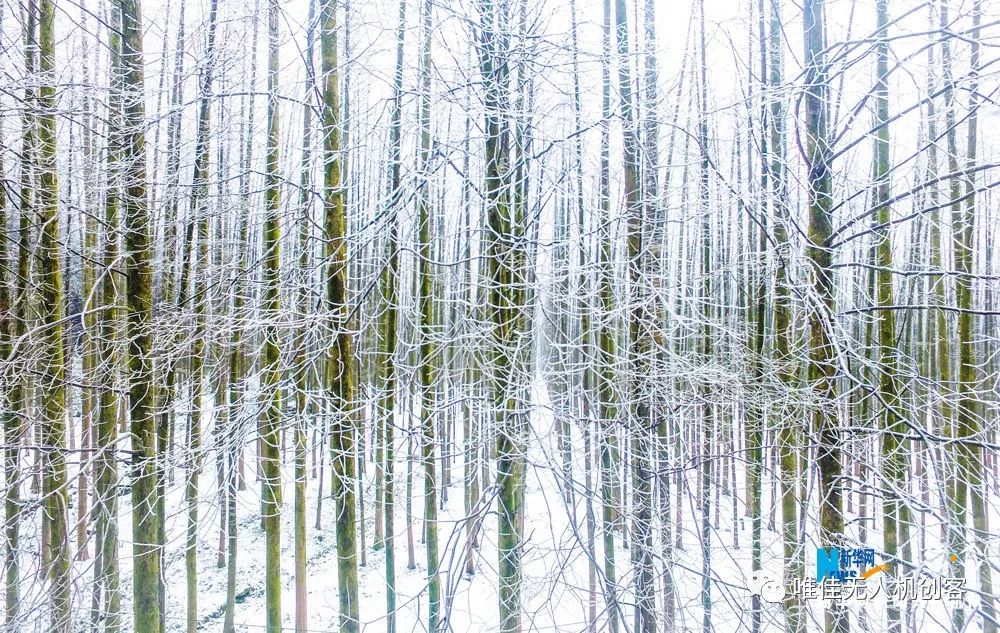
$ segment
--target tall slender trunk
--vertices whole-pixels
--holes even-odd
[[[383,338],[380,371],[383,393],[379,406],[379,431],[383,456],[376,464],[384,464],[383,496],[386,593],[386,633],[396,633],[395,524],[395,409],[397,405],[397,321],[398,303],[397,278],[399,271],[398,227],[401,202],[401,133],[403,70],[406,12],[406,0],[400,0],[398,14],[397,41],[389,146],[389,180],[387,206],[390,216],[385,248],[387,261],[383,269],[380,285],[385,306],[381,325]]]
[[[650,345],[643,284],[645,271],[643,236],[644,218],[640,176],[639,133],[632,93],[631,58],[627,12],[625,0],[616,0],[616,40],[618,57],[620,106],[623,134],[623,166],[625,178],[625,212],[627,223],[627,251],[629,278],[628,307],[628,344],[627,355],[629,371],[629,433],[631,440],[633,511],[634,527],[632,547],[637,570],[635,577],[637,631],[652,633],[656,628],[652,549],[652,470],[650,462],[651,446],[651,416],[645,380]]]
[[[280,249],[280,193],[279,152],[280,134],[277,86],[279,67],[279,13],[278,0],[269,0],[268,5],[267,144],[265,166],[265,218],[262,233],[263,275],[263,361],[261,387],[263,400],[260,423],[261,443],[262,507],[265,536],[265,620],[267,633],[281,633],[281,563],[280,522],[281,486],[279,432],[282,404],[280,352],[280,336],[276,322],[281,308],[279,289]]]
[[[26,433],[29,406],[27,384],[21,376],[11,376],[9,399],[10,415],[4,418],[4,474],[6,484],[4,498],[4,550],[5,626],[13,630],[20,619],[20,570],[19,555],[21,508],[21,468],[19,447]],[[22,128],[16,274],[13,278],[12,298],[17,310],[10,322],[10,342],[19,341],[27,331],[31,312],[29,307],[30,237],[34,211],[36,130],[34,81],[25,83]],[[37,0],[27,0],[23,28],[24,33],[25,73],[29,77],[35,72],[37,47]]]
[[[771,0],[768,40],[768,100],[769,106],[768,178],[774,211],[773,234],[776,251],[774,294],[774,358],[777,364],[778,380],[792,388],[797,382],[798,370],[792,357],[791,344],[793,332],[790,290],[788,272],[792,254],[788,236],[789,214],[786,169],[785,107],[777,92],[783,82],[783,36],[779,0]],[[781,421],[778,430],[778,446],[780,473],[782,535],[786,586],[803,578],[803,560],[798,541],[798,520],[802,472],[799,467],[801,440],[794,409],[787,405],[776,408]],[[788,592],[783,603],[787,633],[801,633],[806,629],[802,600],[793,592]]]
[[[194,236],[193,275],[197,275],[192,296],[194,328],[190,351],[191,407],[188,421],[187,440],[188,460],[186,470],[185,497],[187,516],[185,556],[186,578],[186,620],[188,633],[196,633],[198,628],[198,593],[197,547],[199,482],[202,458],[201,451],[202,414],[205,404],[205,380],[204,371],[207,330],[209,218],[206,202],[210,154],[211,102],[214,71],[215,37],[217,21],[218,0],[210,0],[205,66],[201,70],[199,81],[199,109],[195,150],[195,159],[190,206],[195,231]]]
[[[107,190],[105,199],[104,240],[102,259],[105,270],[102,280],[101,302],[97,320],[97,361],[104,379],[99,389],[98,402],[99,411],[96,427],[96,445],[94,517],[97,535],[93,621],[98,630],[116,632],[119,628],[120,594],[118,572],[118,535],[117,520],[118,498],[118,471],[114,452],[116,448],[119,412],[118,398],[115,392],[119,353],[117,340],[118,332],[119,280],[113,270],[118,264],[118,249],[121,195],[117,185],[122,147],[122,89],[124,77],[122,71],[121,8],[115,5],[109,33],[111,76],[108,107],[109,115],[107,160],[108,164]]]
[[[438,481],[435,461],[436,439],[436,380],[434,332],[434,302],[432,278],[431,205],[430,181],[431,177],[431,32],[433,24],[431,0],[426,0],[421,4],[422,24],[422,40],[420,62],[420,98],[418,119],[419,137],[418,169],[420,176],[417,194],[417,223],[418,281],[416,293],[419,315],[419,379],[420,383],[421,457],[424,473],[424,515],[428,588],[428,631],[435,633],[439,630],[441,612],[441,582],[438,568],[440,561],[437,518],[438,510]]]
[[[228,348],[228,364],[220,370],[228,372],[228,392],[226,397],[231,410],[229,426],[226,487],[227,499],[227,578],[223,633],[234,633],[238,549],[238,524],[235,513],[237,491],[245,488],[243,473],[243,439],[240,435],[245,390],[244,379],[247,369],[247,351],[244,342],[244,325],[241,321],[248,294],[246,289],[250,257],[249,223],[250,209],[250,167],[253,159],[255,106],[254,98],[252,94],[247,97],[245,124],[241,131],[241,174],[239,188],[239,206],[241,212],[236,231],[236,279],[233,285],[231,313],[233,317],[233,325]],[[252,24],[250,85],[257,86],[257,54],[259,33],[257,17],[259,4],[255,0]]]
[[[956,118],[955,87],[952,71],[951,37],[943,37],[941,58],[943,94],[945,105],[945,131],[947,159],[950,211],[950,222],[953,245],[958,229],[953,222],[960,216],[961,181],[957,135],[959,124]],[[951,341],[956,332],[955,323],[946,317],[940,324],[938,338],[949,342],[939,348],[942,353],[947,352],[947,356],[940,357],[941,382],[944,388],[943,425],[944,435],[956,436],[957,431],[955,394],[957,390],[955,373],[961,371],[954,364],[956,360]],[[960,460],[954,445],[943,451],[945,476],[944,497],[948,518],[945,527],[950,552],[955,553],[964,540],[964,519],[960,519],[957,504],[955,483],[959,477],[956,469]],[[952,29],[948,2],[940,2],[940,26],[942,30]],[[951,560],[952,574],[956,577],[965,577],[964,560],[959,555]],[[953,627],[958,631],[964,626],[965,620],[964,608],[958,605],[953,611]],[[944,268],[946,250],[942,248],[939,253],[941,258],[938,263]],[[942,285],[942,306],[946,300],[946,290]],[[957,299],[958,291],[956,279],[954,291]],[[941,281],[949,279],[952,275],[945,275]],[[964,494],[961,503],[965,503]]]
[[[810,261],[814,296],[810,300],[809,312],[810,350],[809,379],[822,404],[814,407],[812,415],[812,428],[818,439],[817,458],[820,504],[820,542],[823,547],[838,546],[843,538],[844,518],[842,497],[840,432],[837,410],[833,403],[836,392],[836,365],[832,323],[834,304],[833,252],[831,248],[832,228],[832,175],[828,133],[829,87],[827,80],[825,52],[824,0],[806,0],[803,6],[803,25],[805,60],[805,156],[808,168],[807,185],[808,226],[807,231],[807,255]],[[850,625],[846,608],[841,604],[834,604],[827,608],[825,625],[827,632],[845,633]]]
[[[756,258],[756,268],[747,270],[751,291],[748,298],[747,327],[750,338],[748,346],[752,355],[751,369],[755,380],[764,382],[764,358],[768,319],[767,304],[766,256],[768,224],[767,206],[765,201],[755,221],[758,228],[757,234],[748,234],[749,248]],[[749,461],[746,474],[747,497],[749,501],[747,509],[751,517],[751,548],[752,568],[754,572],[761,571],[762,481],[764,405],[755,398],[747,404],[745,439]],[[769,178],[767,167],[768,157],[768,114],[765,98],[760,99],[761,112],[760,147],[762,165],[761,174],[761,199],[767,201],[765,194]],[[764,0],[758,0],[757,7],[758,33],[760,53],[760,77],[769,77],[765,25]],[[761,604],[759,595],[753,595],[752,600],[751,629],[753,633],[759,633],[761,624]],[[754,186],[752,160],[747,156],[747,181],[750,188]],[[753,213],[754,209],[744,209],[741,202],[741,218],[746,213]],[[752,135],[752,118],[748,124],[748,133]]]
[[[901,574],[898,553],[900,543],[908,541],[909,505],[900,502],[907,470],[905,445],[899,438],[905,428],[899,414],[900,405],[897,382],[899,366],[896,349],[896,322],[894,309],[884,309],[878,316],[879,392],[884,410],[882,417],[881,459],[885,472],[883,488],[883,547],[892,564],[888,571],[890,582],[896,582]],[[889,232],[891,185],[888,73],[888,0],[877,0],[876,5],[876,29],[879,40],[876,46],[875,122],[877,128],[874,147],[875,177],[874,218],[875,226],[876,300],[879,307],[890,308],[894,303],[891,237]],[[889,631],[897,632],[903,630],[898,604],[890,602],[887,607]]]
[[[581,416],[584,460],[584,489],[589,492],[594,486],[591,407],[593,373],[590,360],[594,351],[591,331],[592,287],[587,275],[590,244],[586,228],[585,209],[583,147],[582,137],[577,136],[574,146],[577,204],[578,263],[577,294],[575,306],[580,315],[580,382],[577,393],[578,404],[570,411],[578,411]],[[588,560],[587,615],[588,632],[594,633],[597,629],[597,597],[596,518],[591,494],[586,494],[585,499],[585,546]],[[576,0],[571,0],[570,6],[572,35],[574,127],[582,130],[582,103],[580,82],[578,21]]]
[[[186,275],[182,274],[180,280],[175,280],[175,267],[180,267],[182,272],[188,266],[187,249],[191,245],[187,235],[181,236],[181,243],[177,244],[178,211],[180,199],[180,179],[182,103],[184,94],[185,3],[181,2],[175,45],[171,98],[171,112],[169,116],[166,165],[168,189],[168,197],[164,221],[164,263],[162,297],[164,302],[173,302],[176,307],[183,307],[187,297]],[[166,473],[170,433],[174,423],[174,399],[177,377],[177,360],[167,356],[163,364],[167,366],[160,370],[164,377],[164,385],[160,393],[162,411],[158,414],[156,424],[156,449],[157,491],[154,510],[157,535],[155,543],[161,553],[165,544],[166,502]],[[160,577],[158,594],[160,619],[159,632],[166,633],[166,588],[165,579]]]
[[[38,68],[39,78],[37,121],[38,144],[37,161],[39,180],[37,203],[39,224],[38,253],[40,263],[39,278],[39,302],[42,330],[40,349],[44,355],[41,365],[41,396],[43,407],[41,427],[43,512],[46,520],[49,553],[47,569],[43,566],[50,583],[50,630],[56,632],[72,630],[70,547],[68,529],[68,502],[66,464],[66,366],[62,323],[65,312],[62,274],[56,160],[55,11],[54,0],[39,0]]]
[[[347,226],[345,208],[345,197],[341,173],[340,103],[335,0],[322,0],[320,29],[322,50],[324,163],[324,229],[326,244],[326,306],[333,316],[332,327],[336,342],[330,348],[326,369],[326,385],[334,405],[330,445],[332,460],[331,493],[335,501],[339,605],[339,625],[342,633],[356,633],[360,629],[357,560],[356,525],[354,394],[354,352],[349,320],[348,289]]]
[[[699,209],[702,216],[700,231],[700,271],[702,281],[699,298],[702,303],[700,348],[701,362],[711,363],[713,351],[712,314],[712,220],[710,212],[710,186],[708,136],[708,90],[704,0],[699,0],[700,67],[698,85],[700,89],[699,103],[699,127],[698,136],[700,148],[699,190]],[[711,578],[712,529],[710,524],[711,490],[714,478],[714,460],[712,448],[715,444],[716,423],[714,405],[711,399],[711,387],[706,384],[699,384],[699,395],[703,401],[701,417],[701,461],[699,477],[701,522],[700,528],[702,559],[701,581],[702,629],[707,632],[711,629],[713,608]]]
[[[612,276],[613,272],[613,237],[611,217],[610,166],[611,77],[612,33],[611,0],[603,0],[602,52],[602,114],[600,150],[599,205],[600,243],[598,253],[598,290],[600,305],[600,327],[598,337],[598,432],[602,510],[603,557],[605,605],[610,633],[618,633],[621,614],[617,596],[617,579],[614,534],[617,517],[617,494],[615,423],[618,415],[613,368],[616,361],[616,339],[611,318],[614,305]]]
[[[95,384],[97,376],[96,371],[98,365],[97,346],[95,341],[97,316],[93,300],[97,297],[98,227],[97,214],[90,214],[80,222],[81,244],[80,265],[83,269],[82,279],[81,350],[82,379],[85,384]],[[89,560],[90,523],[92,511],[88,506],[91,484],[95,485],[96,465],[87,464],[87,460],[81,457],[77,474],[77,547],[76,560]],[[97,176],[92,170],[97,163],[93,145],[94,114],[91,96],[85,95],[80,106],[83,120],[82,140],[83,162],[79,170],[86,177],[82,187],[81,203],[89,207],[94,204],[92,184]],[[90,456],[96,439],[96,419],[98,415],[98,398],[95,389],[83,387],[81,393],[80,456]],[[89,40],[84,39],[80,55],[84,66],[84,82],[91,82],[90,71],[92,63],[89,47]],[[85,29],[89,29],[85,4],[81,4],[80,24]],[[0,164],[0,178],[2,178],[2,164]]]
[[[146,199],[146,160],[145,156],[142,24],[139,0],[119,0],[122,20],[122,54],[121,59],[123,94],[122,170],[124,195],[122,204],[125,227],[125,267],[127,278],[126,338],[128,342],[129,414],[133,454],[132,506],[133,574],[133,627],[136,633],[157,633],[161,625],[160,580],[161,552],[157,546],[158,530],[157,519],[150,507],[151,500],[156,504],[159,475],[156,465],[156,422],[154,416],[156,393],[152,364],[152,256],[151,219]]]
[[[971,502],[973,529],[973,542],[977,560],[985,631],[992,633],[998,630],[990,560],[988,554],[988,514],[984,484],[983,448],[981,442],[973,444],[971,439],[980,435],[983,417],[979,400],[980,373],[976,350],[977,342],[972,320],[974,290],[972,277],[975,259],[976,176],[974,170],[977,161],[979,98],[978,89],[982,8],[980,0],[975,0],[972,10],[971,59],[966,152],[966,164],[969,174],[966,178],[964,202],[953,197],[952,212],[954,268],[956,272],[956,302],[960,311],[958,315],[958,345],[959,349],[957,418],[955,434],[958,439],[953,480],[950,487],[955,525],[949,551],[957,554],[959,559],[953,564],[960,569],[959,577],[966,577],[966,566],[961,554],[966,551],[965,536],[967,497]],[[958,629],[958,619],[964,615],[960,609],[956,609],[955,624]]]
[[[480,528],[482,523],[481,488],[483,481],[479,468],[482,457],[482,415],[473,405],[481,396],[481,345],[477,344],[465,350],[466,367],[463,374],[467,384],[463,413],[465,417],[464,434],[465,447],[464,458],[465,510],[471,518],[466,524],[467,537],[465,573],[471,577],[476,571],[477,551],[480,545]],[[472,176],[470,172],[471,154],[470,147],[471,141],[472,113],[465,116],[465,138],[463,144],[463,171],[466,175],[463,182],[462,195],[465,264],[464,269],[464,316],[468,323],[481,314],[481,308],[476,299],[480,290],[482,269],[474,266],[473,251],[474,229],[472,194]]]
[[[3,455],[5,491],[5,518],[3,534],[3,565],[5,574],[5,628],[13,630],[18,614],[18,545],[20,490],[19,446],[20,442],[19,378],[6,366],[0,376],[4,388],[0,395],[5,408],[0,417],[2,421],[4,448]],[[15,274],[15,259],[11,256],[10,243],[6,238],[0,242],[0,270],[5,271],[0,276],[0,359],[10,359],[17,337],[19,315],[14,312],[12,299],[17,300],[20,296],[19,289],[21,285]],[[6,188],[0,186],[0,226],[6,230],[9,225]],[[0,181],[6,181],[3,159],[0,155]],[[4,140],[0,133],[0,144]]]
[[[310,407],[308,392],[310,380],[309,346],[310,342],[309,327],[303,324],[297,334],[295,371],[297,400],[295,430],[294,557],[295,597],[295,633],[306,633],[308,629],[307,578],[307,547],[306,502],[307,486],[306,471],[308,418]],[[303,106],[302,150],[300,171],[298,269],[300,277],[296,301],[299,314],[304,318],[310,313],[310,269],[313,244],[311,237],[312,216],[311,209],[312,165],[312,108],[316,83],[314,67],[315,0],[310,0],[306,36],[305,62],[307,76],[305,102]]]
[[[526,363],[524,346],[519,339],[523,325],[525,245],[523,241],[523,220],[517,213],[524,204],[511,205],[509,186],[510,135],[509,106],[509,69],[505,60],[510,53],[508,17],[504,9],[490,0],[481,0],[478,4],[480,16],[479,51],[480,72],[484,81],[485,125],[485,173],[484,192],[488,235],[486,261],[490,283],[488,294],[488,312],[491,323],[492,406],[496,424],[496,435],[498,507],[499,623],[501,633],[518,633],[521,629],[521,569],[525,471],[525,423],[518,383]]]

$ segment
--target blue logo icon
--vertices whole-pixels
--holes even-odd
[[[828,548],[817,548],[816,555],[817,574],[816,579],[817,583],[821,583],[824,579],[829,578],[833,580],[841,580],[842,574],[840,564],[840,549],[836,547]]]
[[[885,569],[889,565],[875,566],[875,551],[870,548],[859,548],[855,549],[835,547],[817,548],[816,555],[816,582],[821,583],[826,579],[842,582],[849,578],[866,578]]]

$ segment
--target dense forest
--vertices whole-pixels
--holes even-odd
[[[431,0],[4,0],[0,5],[0,382],[4,632],[410,632],[933,631],[997,633],[1000,562],[1000,334],[997,330],[1000,135],[1000,4],[987,0]]]

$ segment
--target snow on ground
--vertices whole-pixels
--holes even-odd
[[[578,494],[572,511],[564,502],[557,483],[558,460],[551,404],[543,382],[538,378],[533,386],[534,406],[527,481],[523,581],[524,630],[529,631],[585,631],[587,626],[588,568],[584,528],[585,504]],[[451,631],[494,631],[498,624],[496,513],[487,514],[473,577],[464,574],[465,516],[460,475],[455,479],[439,519],[442,583],[446,597],[446,620]],[[744,631],[750,628],[750,524],[740,498],[735,522],[732,497],[727,493],[721,500],[720,524],[711,534],[712,628],[717,631]],[[247,489],[238,494],[239,540],[236,619],[237,631],[252,633],[264,630],[264,536],[259,520],[259,492],[252,473],[252,453],[248,453]],[[415,569],[407,570],[405,507],[405,444],[397,450],[396,563],[398,596],[397,631],[426,631],[426,558],[420,535],[422,477],[418,463],[414,466]],[[333,502],[324,498],[321,530],[315,529],[318,478],[308,480],[308,605],[310,632],[337,631],[337,589]],[[219,509],[214,455],[207,455],[201,480],[200,530],[198,542],[200,631],[221,631],[227,570],[218,567]],[[683,548],[675,551],[674,578],[678,593],[677,631],[702,631],[702,545],[694,495],[697,488],[697,472],[687,473],[683,513]],[[184,631],[186,618],[184,535],[187,520],[183,502],[183,470],[176,467],[168,498],[168,545],[165,557],[168,632]],[[363,631],[375,632],[385,630],[384,551],[373,551],[373,465],[366,466],[366,562],[359,575]],[[37,579],[38,515],[23,524],[23,604],[36,606],[29,630],[44,631],[44,588]],[[294,609],[291,486],[285,485],[282,525],[283,622],[292,631]],[[128,493],[120,497],[121,584],[126,626],[131,614],[131,513]],[[616,553],[622,630],[632,629],[630,556],[619,534]],[[945,602],[914,603],[911,631],[944,631],[951,615]],[[885,601],[881,595],[871,602],[851,604],[852,625],[863,631],[883,631]],[[82,629],[89,609],[92,561],[75,561],[74,608]],[[781,579],[782,555],[780,535],[769,528],[764,518],[762,561],[765,573]],[[946,571],[946,552],[940,542],[938,525],[928,522],[925,571],[936,576]],[[763,602],[762,631],[782,631],[781,605]],[[815,576],[815,535],[809,531],[805,550],[806,576]],[[821,626],[823,601],[810,601],[810,630]],[[599,630],[606,630],[608,616],[598,589]],[[882,535],[869,529],[868,543],[878,551]],[[771,507],[770,485],[764,484],[764,513]],[[599,533],[595,544],[597,561],[604,561]],[[972,618],[968,631],[981,630],[981,618]],[[737,490],[742,490],[743,470],[737,466]],[[462,466],[458,456],[452,472],[461,474]],[[657,612],[663,607],[658,581]],[[285,484],[291,481],[290,465],[285,474]],[[582,459],[576,471],[582,483]],[[657,575],[661,574],[661,559],[656,558]],[[569,519],[575,511],[579,528]]]

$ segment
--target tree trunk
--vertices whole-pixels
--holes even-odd
[[[419,378],[420,382],[421,458],[424,471],[424,516],[428,586],[428,631],[436,633],[439,628],[441,605],[441,584],[438,567],[440,561],[437,520],[438,506],[438,483],[435,463],[436,433],[435,393],[437,374],[434,363],[435,346],[432,340],[434,329],[434,300],[432,282],[432,255],[430,206],[431,150],[431,30],[433,26],[432,4],[427,0],[421,5],[422,23],[422,43],[420,69],[420,100],[418,121],[419,135],[419,165],[420,177],[417,202],[418,282],[416,293],[419,315]]]
[[[818,437],[817,461],[819,480],[820,514],[820,541],[823,547],[837,546],[842,542],[844,523],[841,472],[841,442],[838,415],[833,405],[836,389],[836,365],[834,344],[831,339],[834,304],[833,253],[831,249],[832,229],[832,180],[828,131],[829,90],[826,74],[824,18],[823,0],[806,0],[803,6],[803,27],[805,51],[805,111],[808,205],[807,255],[812,265],[812,280],[815,297],[809,307],[810,351],[809,376],[814,391],[823,401],[814,407],[812,418],[813,431]],[[826,633],[845,633],[849,628],[847,609],[841,604],[833,604],[826,610]]]
[[[188,633],[198,633],[198,593],[197,547],[199,482],[202,458],[201,451],[202,412],[205,405],[205,381],[204,370],[207,329],[209,218],[205,201],[208,183],[211,107],[218,0],[211,0],[209,14],[206,64],[200,76],[199,89],[199,110],[195,151],[195,161],[190,206],[195,232],[192,276],[197,274],[193,296],[194,330],[190,351],[191,395],[191,409],[188,422],[185,497],[187,509],[187,524],[185,554],[186,578],[186,609]]]
[[[335,344],[330,347],[326,369],[326,385],[333,402],[333,422],[330,442],[332,465],[331,493],[335,501],[339,604],[339,625],[342,633],[356,633],[360,629],[355,515],[356,509],[354,440],[354,352],[349,320],[348,287],[347,229],[340,152],[340,98],[337,56],[336,1],[322,0],[320,29],[322,50],[324,162],[324,193],[326,256],[326,307],[332,313]]]
[[[26,433],[29,408],[27,381],[18,376],[11,376],[9,399],[10,415],[4,418],[4,472],[6,485],[4,497],[5,516],[4,527],[5,627],[14,630],[20,618],[20,570],[19,555],[21,508],[21,468],[19,447]],[[17,264],[12,291],[16,311],[10,323],[10,342],[18,341],[27,331],[31,312],[29,307],[30,235],[33,224],[35,181],[35,152],[36,144],[35,95],[31,82],[25,84],[20,168],[21,176],[19,196]],[[29,77],[35,70],[37,43],[37,7],[36,0],[28,0],[26,4],[24,31],[25,72]]]
[[[406,0],[399,0],[397,43],[389,147],[389,180],[387,206],[390,214],[385,250],[387,260],[381,276],[381,289],[385,306],[381,325],[383,338],[380,371],[383,391],[378,419],[380,444],[383,453],[376,466],[384,465],[384,478],[382,499],[384,518],[385,573],[386,581],[386,633],[396,633],[395,533],[394,526],[395,502],[395,408],[397,404],[397,317],[398,305],[397,278],[399,271],[398,227],[401,202],[401,132],[403,68],[406,14]]]
[[[38,253],[40,264],[38,280],[42,328],[40,349],[43,353],[41,391],[43,406],[41,427],[42,465],[42,489],[48,541],[48,567],[43,566],[50,583],[50,630],[56,632],[72,630],[70,547],[68,529],[68,499],[66,465],[66,366],[62,323],[65,313],[62,276],[56,165],[55,8],[53,0],[39,0],[38,68],[40,85],[38,91],[38,144],[37,163],[39,174],[37,202],[39,224]]]
[[[156,465],[156,447],[154,409],[156,402],[156,386],[152,370],[152,257],[151,220],[146,201],[146,169],[145,156],[142,39],[143,28],[138,0],[119,0],[122,20],[122,54],[123,114],[122,157],[124,187],[123,210],[125,226],[125,267],[127,278],[126,338],[128,342],[129,404],[130,431],[132,435],[133,611],[133,627],[136,633],[158,633],[160,626],[160,581],[161,552],[156,545],[159,531],[155,514],[149,511],[150,499],[156,501],[159,475]]]
[[[878,316],[879,393],[884,413],[882,417],[881,460],[885,471],[883,489],[883,547],[892,564],[888,571],[891,584],[899,579],[902,565],[897,553],[900,543],[908,541],[909,506],[900,502],[900,494],[904,489],[907,468],[905,446],[898,437],[905,429],[899,414],[899,403],[897,380],[899,365],[896,349],[896,322],[894,309],[885,309]],[[875,209],[876,299],[879,307],[888,308],[894,305],[891,237],[889,232],[891,185],[888,78],[888,0],[877,0],[876,5],[876,27],[879,40],[876,46],[875,124],[877,128],[874,148],[875,176]],[[889,630],[895,632],[903,630],[898,604],[888,603],[887,610]]]
[[[109,93],[108,157],[108,182],[105,203],[103,262],[105,271],[102,282],[101,302],[97,320],[97,361],[103,377],[98,397],[99,412],[96,427],[96,445],[94,518],[97,534],[95,569],[94,624],[100,631],[115,632],[119,629],[120,594],[118,572],[118,533],[117,522],[118,500],[118,475],[115,454],[118,427],[119,409],[115,378],[119,361],[118,330],[119,280],[112,271],[119,259],[118,244],[120,228],[120,192],[115,184],[118,178],[124,130],[122,118],[122,88],[124,79],[122,60],[122,44],[120,32],[122,23],[121,6],[112,8],[113,17],[109,35],[112,76]]]
[[[768,94],[769,108],[768,177],[774,210],[773,232],[776,251],[774,295],[774,357],[778,367],[778,378],[782,384],[791,387],[798,383],[797,377],[799,373],[791,352],[793,329],[788,270],[792,254],[788,236],[789,214],[786,178],[786,158],[785,109],[783,103],[772,91],[777,91],[783,83],[783,39],[779,0],[771,0],[768,40]],[[803,578],[803,559],[798,540],[798,519],[802,473],[798,465],[801,441],[794,407],[786,405],[776,408],[781,420],[778,430],[782,535],[786,586]],[[805,629],[805,615],[801,598],[789,591],[783,603],[787,633],[802,633]]]
[[[281,633],[281,563],[280,521],[281,487],[279,432],[282,405],[280,353],[280,335],[276,324],[280,309],[279,280],[280,258],[280,193],[279,152],[280,134],[277,86],[279,67],[279,13],[278,0],[268,0],[268,66],[267,143],[265,167],[265,218],[262,233],[263,273],[263,362],[261,384],[263,402],[260,423],[261,442],[262,496],[262,507],[265,536],[265,620],[267,633]]]
[[[619,414],[614,384],[613,369],[616,360],[616,339],[612,327],[611,316],[614,305],[612,278],[613,270],[613,235],[611,230],[610,149],[609,127],[611,116],[611,71],[610,67],[612,32],[611,0],[603,0],[602,53],[602,110],[599,195],[600,216],[598,222],[601,227],[598,255],[598,291],[600,303],[600,328],[598,336],[598,417],[598,435],[601,489],[605,607],[610,633],[618,633],[621,614],[617,596],[617,581],[614,531],[617,520],[617,494],[615,422]]]
[[[506,172],[510,153],[509,108],[509,68],[504,60],[510,55],[506,13],[490,0],[480,0],[479,7],[481,21],[479,57],[485,92],[485,177],[484,190],[488,237],[486,261],[490,281],[488,307],[492,333],[492,403],[496,424],[498,512],[499,604],[501,633],[518,633],[521,629],[521,567],[525,472],[525,421],[517,385],[527,364],[519,339],[523,326],[525,245],[523,241],[523,218],[516,213],[524,208],[523,204],[511,205]]]
[[[652,469],[650,463],[651,416],[644,381],[647,371],[646,359],[649,350],[648,319],[644,303],[646,293],[643,288],[645,268],[643,238],[643,194],[641,190],[638,127],[633,103],[628,21],[625,0],[616,0],[616,29],[623,138],[623,157],[625,180],[625,212],[627,220],[627,251],[629,278],[628,307],[628,324],[629,409],[634,522],[632,547],[636,570],[635,581],[637,631],[653,633],[656,629],[652,550]]]
[[[297,398],[295,432],[294,561],[295,593],[295,633],[306,633],[308,629],[307,580],[307,544],[306,505],[307,483],[306,477],[307,433],[309,422],[310,400],[308,395],[310,370],[309,355],[310,338],[308,325],[303,325],[297,334],[295,371]],[[304,317],[310,314],[309,288],[311,279],[310,271],[312,248],[311,230],[312,220],[310,191],[312,186],[312,106],[314,102],[315,82],[314,60],[315,2],[310,0],[306,36],[305,62],[307,79],[305,101],[302,109],[303,115],[302,150],[300,173],[298,267],[300,276],[297,303],[299,313]]]
[[[984,487],[983,447],[980,443],[972,444],[970,438],[980,436],[982,416],[979,399],[980,385],[979,367],[976,350],[977,342],[972,320],[975,251],[976,177],[974,170],[977,161],[979,96],[977,92],[980,60],[981,1],[975,0],[972,10],[973,23],[971,59],[971,84],[969,89],[968,126],[966,149],[966,165],[968,169],[964,203],[953,198],[952,213],[954,267],[958,274],[956,278],[956,301],[959,309],[958,320],[959,372],[956,435],[958,439],[954,479],[950,488],[955,524],[954,536],[948,550],[958,555],[954,564],[960,571],[959,577],[965,577],[966,569],[962,554],[965,550],[966,498],[970,497],[973,525],[973,538],[976,554],[984,620],[984,632],[995,633],[997,625],[992,583],[991,564],[988,553],[988,513]],[[958,619],[964,615],[960,609],[956,609],[956,629]]]

